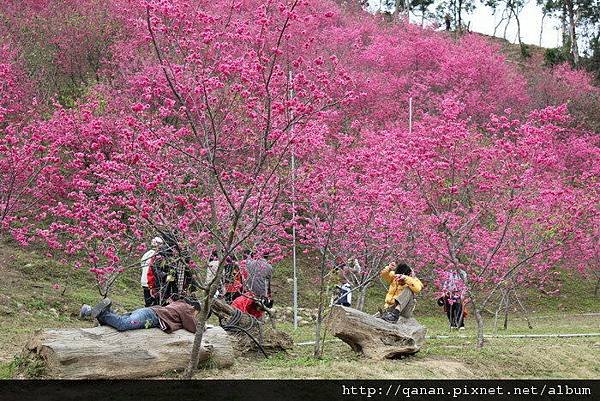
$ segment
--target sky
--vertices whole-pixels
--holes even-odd
[[[542,23],[542,10],[535,0],[526,0],[525,6],[519,15],[521,26],[522,41],[527,44],[540,45],[540,30]],[[477,7],[472,14],[465,14],[463,17],[465,24],[469,24],[469,30],[489,35],[493,35],[495,27],[501,19],[501,11],[498,11],[496,16],[492,14],[492,9],[484,6],[479,2],[477,2]],[[546,47],[557,47],[561,45],[560,30],[556,29],[561,25],[558,19],[547,16],[544,19],[544,25],[541,46]],[[517,43],[517,28],[516,23],[513,18],[507,29],[506,39],[513,43]],[[373,11],[381,7],[381,4],[385,4],[387,0],[369,0],[369,10]],[[495,36],[503,37],[505,24],[504,22],[498,29]],[[411,16],[411,20],[414,19],[416,23],[420,23],[420,16]]]
[[[519,19],[521,23],[521,31],[522,41],[527,44],[540,45],[540,30],[542,23],[542,11],[541,7],[537,5],[535,0],[529,0],[519,15]],[[500,15],[492,15],[492,10],[488,7],[480,6],[474,11],[473,15],[467,18],[470,23],[470,30],[490,35],[493,35],[494,28],[501,19]],[[558,19],[547,16],[544,19],[544,25],[541,46],[549,48],[557,47],[561,45],[561,34],[559,28],[561,23]],[[506,39],[514,43],[518,43],[517,34],[517,25],[514,21],[508,26]],[[496,36],[503,37],[505,23],[496,31]]]

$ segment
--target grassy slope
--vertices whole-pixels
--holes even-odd
[[[403,361],[372,362],[356,357],[347,346],[335,341],[327,342],[325,357],[321,360],[311,359],[312,346],[298,346],[288,355],[275,357],[268,360],[256,359],[240,361],[230,370],[200,372],[199,377],[263,378],[314,377],[409,378],[432,377],[600,377],[597,361],[600,357],[600,337],[565,339],[490,339],[482,352],[477,351],[474,346],[474,329],[472,320],[467,320],[467,330],[459,333],[450,333],[444,316],[431,295],[425,294],[419,300],[416,312],[419,319],[428,329],[428,335],[451,335],[450,339],[430,339],[422,351],[414,357]],[[12,369],[11,362],[33,331],[43,328],[90,326],[89,322],[79,321],[76,317],[81,303],[94,303],[99,296],[90,273],[75,270],[47,258],[41,252],[20,249],[9,243],[0,243],[0,360],[0,377],[9,377]],[[533,330],[529,330],[524,320],[512,313],[508,331],[499,330],[498,334],[533,333],[588,333],[600,331],[600,315],[570,315],[600,311],[600,299],[592,296],[594,282],[570,280],[563,274],[563,292],[559,298],[547,298],[530,291],[525,301],[532,313]],[[138,281],[138,270],[132,269],[120,278],[114,291],[111,295],[118,307],[128,310],[140,306],[141,296]],[[300,305],[308,308],[315,306],[316,290],[314,278],[315,269],[305,257],[300,263]],[[288,282],[291,270],[289,262],[285,261],[276,266],[275,281],[275,296],[279,304],[291,304],[291,286]],[[293,333],[297,342],[313,340],[313,326],[304,326],[295,332],[289,323],[281,323],[280,328]],[[377,284],[369,293],[367,309],[372,311],[381,302],[385,289]],[[486,332],[492,334],[492,319],[488,317]],[[58,284],[60,289],[54,289],[53,284]]]

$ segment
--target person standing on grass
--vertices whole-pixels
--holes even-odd
[[[450,329],[457,329],[464,330],[464,324],[465,312],[463,303],[464,295],[464,281],[466,278],[466,272],[461,269],[458,273],[454,271],[450,272],[444,284],[443,289],[444,295],[438,299],[438,305],[443,306],[447,316],[450,325]]]
[[[396,263],[392,262],[381,271],[380,276],[389,286],[388,292],[385,299],[385,309],[381,312],[379,317],[388,322],[392,323],[396,323],[400,316],[410,319],[413,315],[413,311],[416,305],[416,296],[422,289],[422,283],[414,274],[413,270],[407,264],[402,262]]]
[[[227,303],[230,304],[242,294],[243,290],[243,281],[239,263],[230,256],[226,258],[222,279],[222,283],[224,294],[224,298]]]
[[[347,277],[347,273],[349,272],[348,264],[342,263],[333,268],[326,276],[327,278],[326,292],[331,294],[330,306],[336,305],[340,305],[348,307],[351,307],[352,297],[352,287]]]
[[[211,255],[207,264],[207,269],[204,283],[206,288],[211,283],[217,274],[217,272],[219,265],[219,258],[217,250],[214,250],[211,254]]]
[[[163,242],[163,240],[159,237],[154,237],[151,242],[151,247],[142,257],[140,262],[142,270],[140,282],[143,289],[143,294],[144,304],[146,307],[154,305],[155,301],[151,294],[150,290],[148,286],[148,272],[151,263],[151,259],[155,256]]]
[[[259,319],[263,316],[265,309],[270,309],[273,305],[271,286],[273,267],[264,257],[260,258],[256,258],[250,252],[245,260],[245,264],[240,270],[243,282],[243,293],[234,300],[230,305],[241,311],[252,315]]]

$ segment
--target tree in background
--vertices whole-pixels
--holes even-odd
[[[565,108],[549,109],[534,113],[524,122],[507,117],[493,118],[486,131],[478,132],[457,117],[462,106],[450,100],[444,122],[436,122],[434,126],[425,125],[416,130],[421,136],[412,141],[417,147],[410,151],[418,161],[407,171],[414,190],[429,209],[419,227],[423,240],[419,249],[423,263],[432,263],[446,271],[464,270],[467,274],[466,286],[478,327],[478,345],[483,346],[483,323],[481,312],[504,284],[519,289],[530,275],[545,276],[560,259],[563,246],[571,240],[576,228],[570,222],[578,215],[574,207],[585,192],[570,185],[571,176],[566,161],[556,156],[568,150],[568,143],[585,138],[586,147],[591,150],[594,146],[593,137],[588,134],[578,137],[576,132],[563,125],[569,119],[564,114]]]
[[[485,4],[492,9],[494,13],[501,8],[503,9],[502,14],[507,16],[506,26],[507,28],[512,18],[515,19],[517,26],[517,40],[519,44],[522,57],[528,57],[529,53],[526,45],[522,42],[521,27],[521,23],[519,16],[521,12],[526,4],[526,0],[490,0]],[[504,22],[504,18],[502,18],[496,29]],[[506,38],[506,28],[504,37]]]
[[[538,4],[542,6],[545,14],[552,15],[559,17],[562,22],[563,28],[563,46],[568,50],[569,58],[577,68],[580,64],[580,51],[578,42],[581,33],[588,38],[589,43],[593,46],[594,40],[597,35],[600,18],[600,7],[597,2],[590,0],[538,0]]]
[[[63,0],[48,1],[44,0],[7,0],[0,5],[0,22],[6,35],[21,46],[21,58],[31,80],[35,82],[39,102],[50,108],[54,99],[64,106],[73,107],[78,100],[84,96],[88,87],[100,81],[101,69],[109,67],[112,45],[123,38],[124,23],[119,13],[119,1],[109,2],[94,0],[85,1]]]

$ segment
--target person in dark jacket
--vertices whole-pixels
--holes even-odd
[[[100,324],[110,326],[119,331],[123,331],[157,327],[167,333],[171,333],[182,328],[192,333],[196,333],[196,328],[197,322],[196,317],[197,313],[200,309],[200,303],[196,300],[192,300],[170,299],[166,306],[156,306],[141,308],[127,314],[121,315],[114,312],[110,309],[112,303],[110,299],[106,298],[101,301],[93,308],[88,305],[83,305],[80,312],[80,318],[91,317],[97,319]]]

